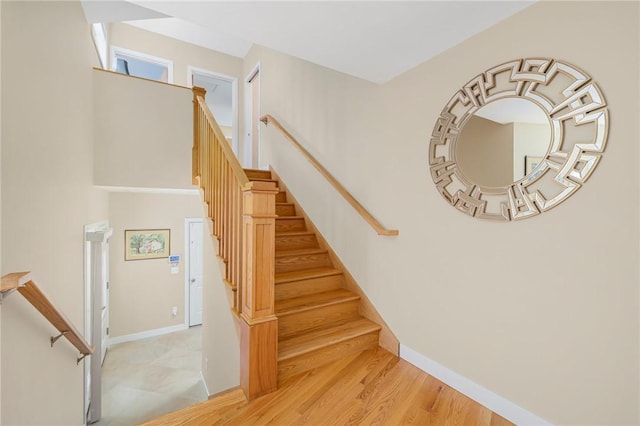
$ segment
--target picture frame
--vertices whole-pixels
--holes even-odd
[[[543,160],[543,157],[535,156],[525,156],[525,176],[529,175]]]
[[[125,261],[136,260],[144,260],[151,259],[168,258],[170,251],[170,229],[134,229],[132,230],[125,230]]]

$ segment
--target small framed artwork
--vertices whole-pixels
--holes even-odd
[[[134,260],[139,260],[163,258],[168,258],[170,250],[170,229],[148,229],[146,230],[125,230],[125,261]]]
[[[525,176],[530,174],[542,161],[544,157],[530,156],[525,156]]]

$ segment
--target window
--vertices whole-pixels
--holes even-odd
[[[125,74],[149,79],[169,83],[173,83],[173,61],[126,49],[113,46],[111,50],[111,70]]]

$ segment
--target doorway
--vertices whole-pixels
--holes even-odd
[[[203,87],[206,91],[205,100],[214,117],[215,118],[237,157],[239,156],[238,130],[238,125],[237,78],[194,67],[189,66],[188,71],[187,80],[190,87]]]
[[[187,254],[185,261],[186,266],[185,271],[186,287],[185,298],[186,304],[185,311],[187,314],[185,321],[189,327],[202,324],[203,320],[203,219],[199,218],[195,219],[191,218],[185,220],[185,225],[186,245],[185,250]]]
[[[255,68],[249,73],[246,82],[246,92],[248,119],[247,121],[250,125],[245,145],[245,149],[244,163],[245,167],[256,168],[260,168],[260,89],[260,64],[257,64]]]

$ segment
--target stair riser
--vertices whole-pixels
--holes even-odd
[[[378,332],[363,335],[335,344],[292,358],[279,362],[278,365],[279,374],[278,378],[280,382],[294,375],[319,367],[328,363],[352,354],[358,353],[368,349],[372,349],[378,346]]]
[[[316,236],[312,234],[313,235],[296,235],[292,236],[286,235],[276,235],[275,242],[275,246],[276,252],[279,250],[288,250],[308,248],[314,248],[318,247],[318,242]]]
[[[295,206],[293,205],[287,204],[283,204],[285,205],[276,205],[276,214],[280,216],[294,216],[296,215]]]
[[[279,338],[280,338],[322,327],[340,323],[351,319],[355,319],[359,317],[359,299],[345,302],[288,315],[278,316],[278,322]]]
[[[301,296],[338,289],[342,287],[344,282],[342,274],[330,276],[290,282],[275,285],[275,300],[280,300],[290,298],[296,296]]]
[[[329,257],[326,253],[321,253],[317,254],[293,255],[290,256],[276,257],[275,262],[275,273],[301,270],[302,269],[317,268],[326,267],[331,265]]]
[[[276,194],[276,200],[275,198],[276,203],[283,203],[287,202],[286,192],[280,192]]]
[[[306,225],[304,219],[300,218],[292,219],[276,218],[275,231],[276,233],[281,232],[297,232],[306,231]]]
[[[270,171],[260,170],[249,170],[245,169],[245,172],[247,176],[250,180],[253,179],[271,179],[271,173]]]

